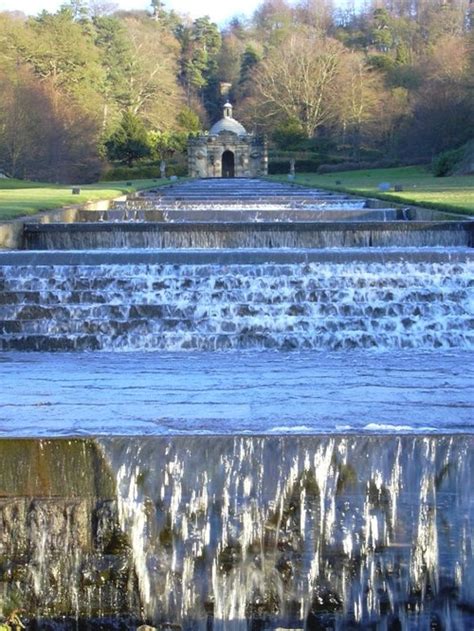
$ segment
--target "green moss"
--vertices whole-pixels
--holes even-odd
[[[440,488],[444,480],[449,474],[452,468],[452,463],[446,463],[437,474],[435,478],[435,486],[437,490]]]
[[[368,494],[368,498],[370,502],[374,507],[387,511],[390,506],[390,495],[384,484],[379,487],[375,483],[372,479],[369,483]]]
[[[136,482],[137,486],[139,489],[143,489],[145,483],[149,472],[145,470],[141,470],[138,474],[136,478]]]
[[[307,470],[302,473],[300,480],[301,487],[305,489],[307,497],[310,499],[314,499],[318,498],[320,493],[318,485],[313,470]]]
[[[166,523],[162,529],[159,534],[159,541],[161,545],[166,549],[171,549],[173,544],[173,531],[170,516],[167,516]]]
[[[126,535],[121,531],[116,529],[112,533],[110,539],[106,544],[104,548],[104,555],[120,555],[126,552],[130,549],[130,544],[128,539]]]
[[[242,558],[242,552],[240,543],[236,542],[236,543],[227,545],[220,553],[218,559],[219,568],[222,572],[227,574],[235,567],[239,564]]]

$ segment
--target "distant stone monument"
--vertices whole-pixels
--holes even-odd
[[[232,105],[227,101],[224,106],[223,117],[210,128],[209,132],[190,138],[188,142],[188,172],[191,177],[203,178],[259,177],[268,173],[268,153],[266,141],[246,131],[244,127],[232,117]]]

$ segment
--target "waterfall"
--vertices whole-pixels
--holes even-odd
[[[275,626],[311,626],[312,620],[347,628],[350,623],[364,626],[399,621],[403,628],[425,628],[435,617],[443,628],[463,628],[463,606],[472,607],[473,563],[470,539],[474,516],[469,490],[474,482],[472,437],[319,437],[308,437],[199,437],[160,439],[101,439],[103,452],[117,476],[121,524],[131,539],[142,601],[149,619],[156,623],[174,621],[186,628],[205,628],[211,619],[213,629],[246,629],[249,622]]]
[[[473,245],[474,222],[461,222],[346,221],[279,222],[275,221],[259,222],[195,222],[190,221],[180,223],[126,222],[113,223],[99,222],[68,224],[30,224],[25,227],[25,243],[27,249],[40,250],[69,250],[119,248],[162,248],[166,249],[181,248],[306,248],[415,247],[460,247]]]
[[[471,540],[474,517],[472,490],[474,482],[473,436],[352,436],[335,434],[315,436],[244,436],[106,437],[96,440],[1,441],[3,491],[0,506],[3,582],[0,603],[15,602],[35,618],[48,617],[50,628],[62,629],[97,619],[109,629],[135,628],[141,619],[157,625],[178,625],[183,629],[308,628],[397,627],[405,629],[435,628],[464,629],[473,627],[474,551]]]
[[[262,348],[283,349],[420,348],[471,348],[474,340],[471,279],[473,263],[437,262],[402,261],[334,263],[227,265],[210,264],[194,265],[46,265],[3,267],[1,273],[2,287],[0,309],[1,346],[5,350],[216,350]]]
[[[134,197],[104,210],[75,210],[44,217],[44,223],[25,224],[22,244],[27,251],[0,252],[0,435],[0,593],[0,613],[19,608],[38,629],[135,629],[146,622],[163,631],[365,630],[474,629],[474,459],[469,354],[474,346],[473,221],[432,211],[389,207],[370,200],[253,180],[186,182]]]

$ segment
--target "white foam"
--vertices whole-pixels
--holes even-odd
[[[417,431],[415,432],[424,431],[434,431],[435,428],[427,426],[428,427],[415,427],[408,425],[400,425],[381,423],[370,423],[365,425],[363,429],[369,431],[373,431],[379,432],[381,431],[408,432]]]

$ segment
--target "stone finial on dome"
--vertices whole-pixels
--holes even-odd
[[[224,105],[223,110],[223,117],[211,127],[209,133],[212,135],[217,135],[224,132],[232,133],[242,137],[247,134],[245,129],[238,121],[233,118],[233,109],[231,103],[227,101]]]

